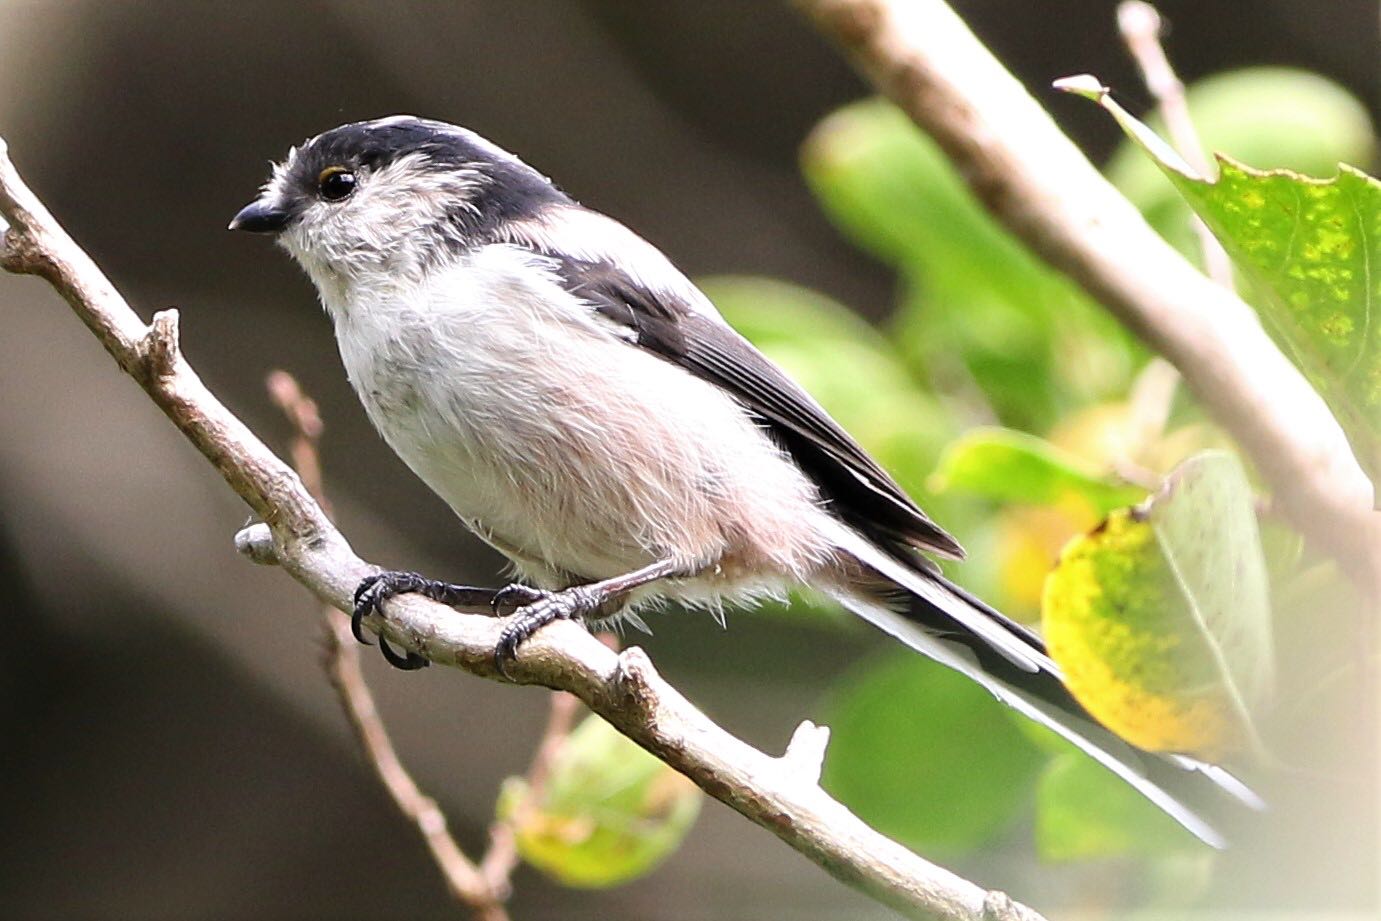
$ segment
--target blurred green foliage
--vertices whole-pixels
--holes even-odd
[[[1171,818],[1140,796],[1127,796],[1124,782],[1088,758],[1072,750],[1057,755],[1049,761],[1039,777],[1035,827],[1036,846],[1041,857],[1050,861],[1073,861],[1131,855],[1174,855],[1182,853],[1186,847],[1186,834]]]
[[[844,801],[863,818],[925,854],[954,854],[987,842],[1028,800],[1045,756],[985,690],[963,676],[903,649],[890,649],[882,656],[864,660],[838,683],[825,705],[824,720],[833,730],[823,781],[826,789]]]
[[[891,324],[894,341],[909,366],[938,391],[959,399],[973,415],[985,415],[1024,431],[1045,431],[1075,407],[1122,392],[1142,352],[1122,328],[1066,278],[1043,263],[990,218],[972,196],[943,153],[900,112],[885,102],[871,101],[851,105],[827,118],[807,139],[802,154],[803,173],[829,215],[849,237],[897,270],[901,286],[901,307]]]
[[[899,287],[895,312],[880,332],[823,295],[760,279],[714,279],[704,285],[725,316],[815,395],[972,554],[949,573],[1021,617],[1035,614],[1043,584],[1065,542],[1093,529],[1104,515],[1139,501],[1179,462],[1201,450],[1231,446],[1176,386],[1173,370],[1147,365],[1147,353],[1083,292],[1038,260],[987,215],[935,145],[887,102],[867,100],[826,117],[802,147],[802,171],[826,212],[847,237],[895,270]],[[1151,882],[1190,861],[1198,875],[1209,852],[1126,786],[1046,731],[1018,719],[973,685],[914,655],[891,650],[844,675],[824,696],[824,720],[834,731],[824,779],[829,788],[878,828],[932,854],[991,845],[1034,826],[1034,845],[1044,858],[1058,862],[1139,856]],[[1189,89],[1190,108],[1207,143],[1263,164],[1313,170],[1341,159],[1365,161],[1375,141],[1364,108],[1338,87],[1314,75],[1276,69],[1256,69],[1212,78]],[[1237,461],[1217,456],[1209,491],[1179,502],[1212,536],[1190,550],[1189,568],[1241,564],[1252,571],[1249,610],[1229,628],[1229,667],[1269,673],[1271,630],[1260,560],[1270,558],[1273,591],[1285,591],[1317,562],[1301,558],[1298,535],[1274,521],[1258,540],[1247,482]],[[1108,173],[1168,239],[1197,256],[1187,205],[1142,153],[1123,146]],[[1338,658],[1329,651],[1290,679],[1311,688]],[[1219,626],[1186,641],[1206,650]]]
[[[1140,501],[1145,491],[1104,474],[1086,462],[1044,439],[1020,431],[991,427],[980,427],[967,432],[947,446],[930,481],[935,491],[958,490],[1000,502],[1055,504],[1072,497],[1081,498],[1100,514]]]

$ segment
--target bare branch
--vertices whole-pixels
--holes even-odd
[[[1195,396],[1239,443],[1272,488],[1287,518],[1313,541],[1339,558],[1371,594],[1381,565],[1381,517],[1371,513],[1373,490],[1327,406],[1263,331],[1253,311],[1232,292],[1206,278],[1152,230],[1137,211],[1100,174],[942,0],[792,0],[847,52],[856,67],[937,141],[991,212],[1043,258],[1078,282],[1136,334],[1178,368]]]
[[[1205,155],[1188,109],[1184,86],[1172,67],[1161,43],[1163,21],[1154,6],[1144,0],[1124,0],[1117,9],[1117,19],[1120,32],[1140,71],[1147,86],[1160,108],[1173,144],[1191,166],[1202,175],[1212,175],[1215,167]]]
[[[280,565],[271,529],[265,523],[249,523],[234,535],[233,542],[236,551],[257,565],[273,566]]]
[[[1216,167],[1205,154],[1188,107],[1184,86],[1173,69],[1161,43],[1163,23],[1157,10],[1144,0],[1125,0],[1118,7],[1117,15],[1120,32],[1160,109],[1174,146],[1192,167],[1203,176],[1216,176]],[[1234,276],[1231,261],[1220,243],[1197,215],[1191,215],[1190,219],[1199,240],[1206,273],[1213,281],[1232,289]]]
[[[424,794],[398,756],[364,676],[357,647],[346,616],[331,606],[323,606],[325,644],[323,665],[367,759],[397,808],[418,830],[454,899],[470,909],[476,921],[509,921],[503,902],[509,893],[508,872],[493,880],[466,856],[450,832],[446,818],[434,799]],[[316,403],[304,393],[295,378],[285,370],[272,371],[266,382],[270,395],[295,428],[290,450],[294,467],[309,492],[328,517],[332,514],[323,483],[319,447],[323,426]]]
[[[735,738],[712,722],[660,677],[640,648],[615,654],[578,625],[564,620],[546,627],[524,645],[509,669],[515,681],[570,691],[620,731],[717,798],[774,834],[845,882],[909,917],[1009,921],[1038,919],[1035,912],[922,859],[867,826],[815,784],[800,784],[782,763]],[[10,223],[0,265],[13,271],[37,274],[49,281],[128,372],[271,529],[276,557],[285,570],[327,604],[349,611],[355,586],[374,569],[357,557],[304,487],[302,481],[208,391],[175,347],[151,374],[141,344],[149,332],[88,256],[72,241],[20,179],[0,141],[0,212]],[[496,679],[493,654],[504,620],[464,614],[410,594],[386,602],[384,614],[369,617],[369,628],[437,662]]]

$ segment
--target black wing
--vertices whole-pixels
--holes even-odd
[[[566,288],[592,305],[599,314],[629,331],[631,341],[731,393],[748,409],[762,419],[806,474],[815,482],[837,515],[900,560],[933,571],[933,565],[914,554],[918,549],[953,558],[963,558],[963,547],[924,514],[892,478],[807,394],[730,326],[687,303],[683,296],[641,283],[615,264],[555,257]]]

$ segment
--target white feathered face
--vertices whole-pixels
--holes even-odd
[[[276,238],[314,277],[323,270],[339,276],[382,271],[404,275],[419,272],[441,252],[455,247],[463,221],[453,221],[451,215],[473,213],[472,197],[481,181],[478,171],[464,167],[437,169],[424,153],[413,152],[382,164],[333,163],[318,170],[304,190],[291,166],[276,172],[268,194],[295,200],[295,217]]]
[[[407,116],[398,116],[334,128],[292,149],[264,186],[258,199],[237,214],[230,228],[275,234],[278,242],[298,260],[318,284],[343,282],[365,273],[387,272],[398,277],[420,272],[444,256],[488,240],[500,224],[566,197],[523,162],[464,128]]]

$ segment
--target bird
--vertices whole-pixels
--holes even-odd
[[[661,251],[621,223],[579,203],[518,157],[469,129],[433,119],[398,115],[340,125],[294,146],[228,227],[272,236],[306,272],[331,320],[349,381],[383,440],[473,533],[508,559],[516,580],[497,592],[432,579],[411,571],[380,571],[360,582],[351,623],[363,643],[362,622],[390,597],[412,591],[453,606],[491,603],[511,611],[495,651],[495,667],[504,674],[526,638],[553,620],[641,622],[639,611],[669,602],[718,612],[809,585],[913,649],[965,675],[1020,713],[1070,741],[1209,845],[1226,845],[1215,815],[1225,800],[1261,808],[1261,798],[1226,769],[1183,755],[1145,752],[1116,737],[1074,699],[1040,637],[945,577],[936,559],[962,560],[965,552],[808,393],[729,325],[710,301]],[[400,669],[422,667],[426,658],[392,649],[381,636],[381,652]]]

